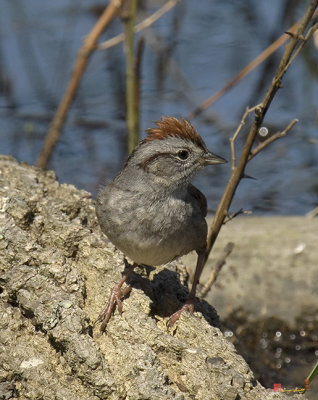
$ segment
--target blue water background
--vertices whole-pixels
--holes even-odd
[[[141,132],[163,115],[186,116],[203,101],[221,88],[247,64],[302,16],[305,1],[289,11],[284,0],[226,2],[215,0],[185,0],[148,29],[136,36],[145,38],[145,48],[142,61],[141,108]],[[0,77],[2,83],[0,97],[0,153],[10,155],[34,165],[52,117],[69,79],[77,51],[97,18],[92,6],[98,4],[90,1],[61,0],[57,1],[12,0],[0,2]],[[318,205],[318,52],[311,41],[289,70],[264,122],[271,133],[281,130],[295,117],[300,120],[288,136],[276,142],[253,160],[248,166],[246,172],[257,180],[242,180],[231,207],[233,211],[243,208],[258,214],[305,214]],[[60,181],[74,184],[95,194],[98,186],[104,177],[111,179],[121,167],[126,157],[125,92],[125,65],[123,44],[108,50],[95,52],[90,60],[49,167],[56,171]],[[256,105],[262,98],[270,83],[283,49],[270,58],[268,75],[264,74],[264,67],[260,66],[210,108],[192,121],[212,151],[230,160],[229,137],[233,134],[246,107]],[[216,208],[230,173],[230,164],[205,169],[194,182],[207,195],[210,212]],[[160,7],[164,1],[147,1],[139,15],[140,20]],[[100,41],[110,38],[123,30],[119,17],[103,35]],[[237,151],[241,149],[248,122],[237,142]],[[173,72],[169,69],[172,62],[175,67]]]

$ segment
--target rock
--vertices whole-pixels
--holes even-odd
[[[101,233],[95,217],[94,204],[89,193],[78,190],[73,185],[59,184],[53,172],[43,172],[33,167],[17,163],[13,158],[2,156],[0,160],[0,294],[0,398],[85,400],[104,399],[212,399],[236,400],[241,399],[287,399],[286,395],[262,387],[254,378],[252,371],[217,327],[218,319],[215,310],[205,302],[197,303],[203,314],[196,312],[193,316],[183,315],[175,328],[169,332],[166,327],[167,316],[181,305],[188,293],[177,277],[184,276],[184,268],[177,263],[154,269],[137,271],[132,278],[133,290],[125,300],[121,317],[116,310],[103,336],[93,322],[105,304],[111,288],[120,278],[123,267],[123,255],[114,248]]]
[[[296,326],[297,318],[310,310],[317,310],[317,306],[318,256],[317,248],[318,218],[296,216],[288,217],[251,217],[243,216],[229,222],[222,229],[201,278],[202,284],[206,281],[215,262],[228,242],[234,242],[234,249],[228,258],[217,279],[216,283],[206,296],[206,300],[218,310],[222,320],[226,318],[237,310],[242,309],[251,321],[261,318],[275,317],[287,323],[291,326]],[[191,254],[183,258],[185,265],[193,266],[195,262],[195,256]]]

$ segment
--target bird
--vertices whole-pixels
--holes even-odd
[[[207,239],[207,224],[205,219],[207,212],[207,202],[205,197],[191,182],[195,175],[206,166],[225,163],[225,159],[209,151],[204,141],[190,122],[183,118],[178,119],[171,116],[166,116],[155,122],[155,126],[146,130],[147,135],[135,148],[128,158],[123,168],[109,184],[101,186],[96,199],[96,214],[101,229],[115,247],[133,262],[124,272],[121,279],[111,292],[107,305],[95,321],[101,322],[100,331],[104,332],[116,306],[122,312],[122,299],[132,289],[129,285],[122,287],[137,265],[156,266],[165,264],[194,250],[198,257],[193,284],[188,299],[181,309],[176,312],[169,318],[168,325],[172,326],[179,318],[183,311],[188,310],[193,314],[196,288],[204,265]]]

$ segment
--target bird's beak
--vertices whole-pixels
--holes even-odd
[[[207,151],[204,155],[204,164],[207,165],[218,164],[227,163],[227,160],[209,151]]]

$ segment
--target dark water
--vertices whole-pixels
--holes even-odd
[[[248,316],[243,309],[234,311],[223,323],[223,330],[224,334],[235,346],[238,351],[248,363],[254,373],[257,380],[266,387],[273,389],[275,383],[280,384],[282,389],[285,389],[285,393],[294,394],[299,390],[305,387],[305,380],[318,360],[318,351],[317,347],[318,333],[318,315],[317,310],[307,310],[304,314],[299,316],[296,320],[295,326],[291,327],[278,318],[268,317],[264,317],[252,322],[248,320]],[[306,393],[307,400],[316,400],[318,392],[318,381],[316,376],[309,385],[309,389]]]
[[[214,0],[183,1],[148,30],[137,35],[145,37],[145,49],[142,61],[141,126],[143,131],[163,115],[186,116],[204,100],[219,89],[299,18],[304,11],[304,1],[269,0],[265,2],[247,1],[226,2]],[[0,153],[12,155],[29,163],[34,163],[41,148],[50,121],[67,83],[76,53],[84,37],[96,21],[96,9],[91,1],[65,0],[47,2],[31,0],[12,0],[0,2]],[[282,89],[275,99],[264,123],[272,133],[283,128],[294,118],[301,120],[287,137],[277,142],[253,160],[247,168],[247,173],[258,180],[246,180],[241,183],[232,206],[233,211],[242,208],[265,214],[303,214],[313,209],[318,203],[318,110],[317,50],[311,41],[289,70]],[[90,61],[61,137],[49,166],[56,171],[61,182],[68,182],[94,193],[103,176],[110,178],[117,172],[126,156],[124,50],[120,45],[109,50],[96,52]],[[246,107],[254,105],[261,100],[279,62],[280,50],[263,66],[259,67],[204,113],[192,121],[213,152],[230,159],[229,139],[233,133]],[[210,210],[215,209],[229,175],[230,164],[205,170],[195,182],[208,196]],[[119,18],[103,36],[103,41],[122,31]],[[162,1],[144,1],[143,14],[152,12],[162,5]],[[238,140],[239,149],[243,140]]]

